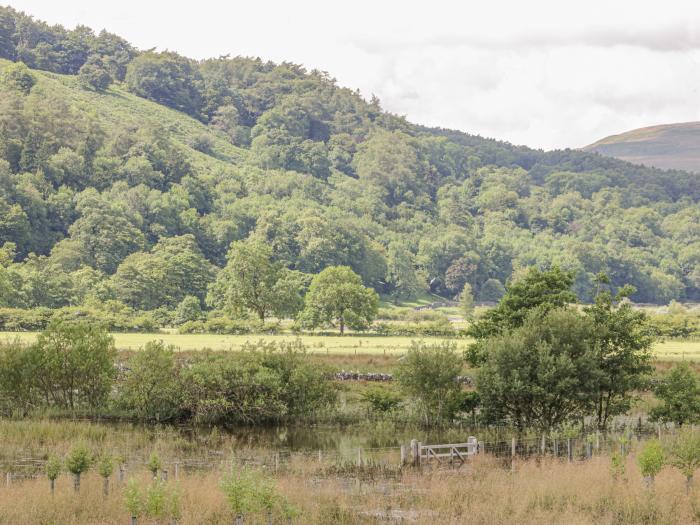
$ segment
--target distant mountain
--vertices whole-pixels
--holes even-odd
[[[583,149],[630,162],[665,169],[678,169],[700,173],[700,122],[688,122],[646,127],[607,137],[588,146]]]

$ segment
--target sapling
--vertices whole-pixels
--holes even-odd
[[[653,486],[655,476],[661,471],[665,463],[665,455],[661,443],[657,440],[649,440],[646,444],[641,452],[637,457],[637,461],[646,484],[648,489]]]
[[[146,513],[149,517],[156,518],[160,518],[165,515],[167,504],[167,495],[165,489],[165,485],[156,480],[148,487],[146,494]]]
[[[153,452],[150,456],[147,465],[148,470],[151,472],[154,480],[157,480],[158,475],[158,471],[161,469],[162,465],[161,461],[157,453]]]
[[[692,488],[694,472],[700,467],[700,435],[693,432],[685,431],[678,436],[669,447],[669,463],[673,466],[679,469],[686,478],[686,492],[688,493]]]
[[[288,524],[291,525],[293,520],[300,514],[297,508],[290,504],[286,498],[281,499],[280,508],[282,517],[286,519]]]
[[[138,517],[142,514],[144,507],[144,503],[139,483],[134,479],[129,479],[125,492],[125,505],[131,517],[131,525],[137,525]]]
[[[625,474],[625,456],[618,452],[614,452],[611,456],[611,471],[613,479],[616,480],[623,478]]]
[[[230,472],[221,481],[220,486],[235,517],[234,525],[242,525],[244,516],[248,512],[255,510],[256,506],[255,493],[255,481],[250,471],[245,467],[237,468],[233,466]]]
[[[276,488],[270,480],[261,478],[258,482],[256,488],[256,494],[258,502],[267,515],[268,525],[272,524],[274,508],[279,498]]]
[[[80,489],[80,478],[83,473],[89,470],[92,462],[92,458],[90,452],[84,444],[80,444],[73,448],[66,459],[66,469],[74,475],[74,489],[77,493]]]
[[[45,468],[46,475],[50,482],[51,495],[53,496],[55,491],[55,481],[60,474],[63,467],[61,460],[53,455],[48,458]]]
[[[172,521],[172,525],[177,525],[182,516],[181,505],[181,497],[179,485],[175,484],[176,485],[171,485],[168,501],[168,510]]]
[[[113,472],[114,468],[113,459],[109,456],[104,456],[100,461],[98,467],[98,471],[100,475],[103,479],[103,493],[105,497],[109,495],[109,479]]]

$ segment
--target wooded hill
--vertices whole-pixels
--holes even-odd
[[[224,267],[232,240],[260,239],[273,248],[274,257],[288,268],[313,275],[329,265],[348,265],[380,293],[406,298],[428,289],[445,296],[456,296],[467,282],[479,300],[498,299],[507,281],[530,265],[577,270],[576,293],[589,300],[595,274],[607,271],[615,287],[628,283],[636,286],[635,301],[666,303],[673,299],[700,301],[700,178],[696,174],[645,168],[579,150],[544,152],[455,131],[422,127],[382,110],[378,99],[364,100],[358,92],[338,86],[330,75],[289,63],[276,64],[256,58],[228,57],[194,61],[171,52],[139,51],[118,36],[81,27],[70,30],[46,24],[9,8],[0,8],[0,244],[0,306],[51,307],[117,300],[135,308],[175,307],[187,294],[203,299],[219,268]]]

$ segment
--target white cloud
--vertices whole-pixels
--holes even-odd
[[[577,2],[529,1],[462,2],[434,0],[429,3],[361,0],[342,4],[318,0],[227,3],[205,0],[190,2],[124,0],[118,3],[89,0],[16,0],[13,5],[51,23],[82,24],[119,33],[142,47],[169,48],[197,58],[227,54],[257,55],[277,61],[289,60],[327,71],[343,85],[378,95],[387,109],[424,124],[452,128],[542,148],[582,146],[611,133],[658,123],[699,120],[698,87],[700,83],[700,2],[669,0],[662,3],[626,0]]]

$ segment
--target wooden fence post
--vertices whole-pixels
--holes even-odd
[[[358,448],[357,457],[357,467],[362,467],[363,461],[362,452],[362,448]]]
[[[422,461],[422,442],[418,441],[420,442],[417,442],[417,463],[419,467],[421,467]]]
[[[515,463],[516,447],[517,441],[515,437],[513,437],[511,441],[511,472],[515,472]]]
[[[400,448],[400,467],[403,467],[406,463],[406,449],[405,445],[402,444]]]
[[[413,466],[417,466],[418,464],[418,457],[419,453],[418,448],[418,443],[416,439],[412,439],[410,443],[411,462]]]
[[[573,453],[571,443],[571,438],[567,438],[567,453],[568,461],[570,464],[573,460]]]
[[[543,433],[541,440],[541,455],[543,456],[545,455],[546,445],[546,438],[544,434]]]
[[[557,457],[559,456],[559,442],[557,437],[556,439],[555,437],[553,446],[554,450],[554,454],[556,458]]]
[[[322,454],[322,450],[319,449],[318,452],[318,462],[321,463],[322,463],[323,459]]]
[[[6,472],[6,487],[9,487],[11,483],[11,474],[10,472]]]
[[[599,452],[600,448],[600,431],[596,431],[596,442],[595,449],[596,447],[596,452]]]
[[[179,461],[175,461],[174,464],[174,472],[175,480],[178,481],[179,479]]]

